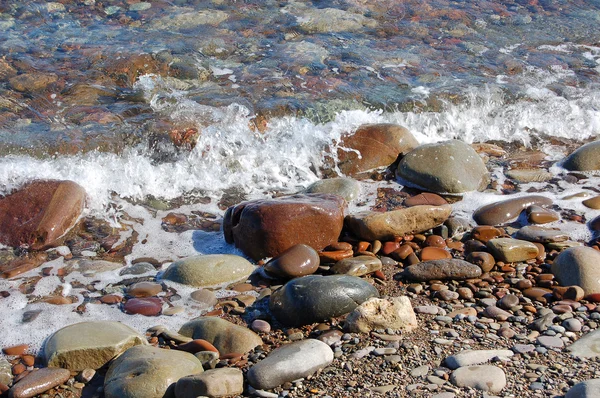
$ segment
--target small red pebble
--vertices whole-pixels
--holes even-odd
[[[12,372],[15,376],[20,374],[26,371],[26,366],[20,362],[12,367]]]
[[[378,271],[373,272],[373,276],[381,280],[386,280],[385,274],[380,270],[376,270]]]
[[[9,347],[4,347],[2,350],[5,355],[14,356],[18,356],[22,355],[26,352],[28,348],[28,344],[20,344],[22,345],[18,345]]]

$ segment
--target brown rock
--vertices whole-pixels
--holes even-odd
[[[15,247],[25,245],[35,250],[43,249],[55,245],[59,239],[70,230],[78,219],[83,209],[86,195],[82,187],[71,181],[35,181],[25,186],[12,194],[0,199],[0,243]]]
[[[600,196],[596,196],[589,199],[584,200],[582,203],[587,207],[593,209],[600,209]]]
[[[452,258],[451,254],[443,248],[435,247],[424,247],[420,253],[420,257],[421,261],[439,260]]]
[[[17,356],[22,355],[26,352],[28,348],[28,344],[22,344],[20,345],[12,346],[3,348],[2,351],[5,355],[12,356]]]
[[[522,292],[524,296],[531,299],[531,300],[535,300],[545,304],[547,301],[547,297],[548,297],[553,294],[552,290],[544,288],[538,287],[531,287],[533,288],[526,289]]]
[[[14,385],[12,387],[9,392],[9,398],[30,398],[47,391],[52,388],[66,382],[70,376],[70,370],[59,368],[43,368],[29,373],[29,374]]]
[[[340,147],[351,149],[350,151],[339,149],[337,154],[339,159],[338,166],[343,173],[347,175],[353,175],[376,168],[389,166],[397,159],[400,154],[405,154],[419,145],[417,141],[409,131],[403,127],[392,124],[368,124],[359,127],[356,132],[343,138]]]
[[[527,208],[526,212],[529,222],[533,224],[543,224],[552,222],[556,221],[560,219],[560,215],[556,212],[552,210],[541,207],[542,206],[532,205]]]
[[[304,244],[299,244],[291,247],[278,256],[269,261],[264,267],[265,271],[273,275],[291,279],[292,278],[313,274],[318,268],[320,263],[319,254],[316,250],[309,246]]]
[[[155,296],[161,292],[162,292],[162,288],[161,284],[152,282],[139,282],[130,286],[127,290],[127,295],[133,297],[141,298],[142,297],[150,297]]]
[[[51,73],[26,73],[19,75],[15,76],[9,79],[9,83],[12,88],[17,91],[24,92],[33,92],[42,90],[51,84],[58,80],[58,75]]]
[[[345,200],[337,195],[319,194],[306,194],[286,197],[245,202],[227,209],[224,218],[223,227],[225,238],[228,243],[233,243],[249,256],[256,260],[279,255],[289,248],[297,244],[305,244],[317,250],[321,250],[327,246],[337,242],[343,225],[344,210],[346,206]]]
[[[544,196],[536,195],[530,195],[492,203],[478,208],[473,215],[473,219],[480,225],[501,225],[516,219],[523,210],[533,205],[544,206],[548,206],[552,204],[552,200]]]
[[[105,304],[116,304],[121,302],[123,298],[120,296],[112,294],[108,294],[110,295],[105,295],[101,297],[100,298],[100,302],[104,303]]]
[[[195,339],[191,341],[183,344],[178,345],[175,349],[185,351],[194,354],[201,351],[210,351],[214,352],[219,353],[218,349],[214,345],[207,341],[203,339]]]
[[[474,228],[471,233],[472,238],[482,242],[486,243],[490,240],[504,235],[504,231],[498,228],[491,226],[486,225],[482,226],[478,226]]]
[[[438,195],[433,193],[429,193],[425,192],[408,198],[404,201],[404,205],[408,207],[419,205],[427,205],[438,206],[443,205],[448,203],[445,199]]]
[[[483,272],[489,272],[493,268],[495,264],[495,260],[493,256],[486,252],[472,252],[467,256],[466,261],[477,265],[481,268]]]
[[[145,298],[132,298],[126,302],[123,308],[126,313],[131,314],[140,314],[146,316],[156,316],[160,314],[162,309],[162,303],[160,299],[155,297],[149,297]]]
[[[9,279],[15,276],[20,274],[31,270],[37,267],[46,261],[48,257],[47,253],[43,252],[39,252],[37,253],[32,253],[23,257],[20,257],[1,265],[0,266],[0,275],[4,278]]]
[[[420,281],[441,280],[461,280],[475,278],[481,276],[481,269],[475,265],[460,259],[443,259],[423,262],[406,267],[404,271],[404,277],[410,280]]]
[[[444,248],[447,246],[445,241],[441,236],[437,235],[431,235],[426,238],[425,243],[424,241],[425,246],[429,246],[433,247]]]

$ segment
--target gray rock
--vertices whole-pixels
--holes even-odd
[[[413,377],[422,377],[426,376],[429,372],[430,368],[429,365],[423,365],[413,369],[410,371],[410,375]]]
[[[232,353],[245,353],[253,349],[257,346],[263,344],[262,339],[256,333],[245,327],[237,325],[217,317],[199,317],[184,324],[179,331],[181,335],[195,339],[203,339],[214,345],[219,351],[221,355]]]
[[[595,358],[600,357],[600,328],[585,335],[575,342],[568,347],[567,346],[567,350],[570,351],[573,356],[580,358]]]
[[[589,379],[591,380],[586,380],[579,383],[570,388],[564,398],[595,398],[600,397],[600,379]]]
[[[516,219],[522,211],[532,205],[543,206],[549,206],[552,204],[552,200],[544,196],[536,195],[529,195],[496,202],[478,208],[473,214],[473,218],[478,225],[501,225],[512,221]]]
[[[203,368],[200,362],[194,355],[182,351],[162,349],[150,346],[137,346],[129,349],[112,362],[106,374],[104,384],[105,398],[162,398],[166,396],[172,396],[175,383],[182,377],[202,372]]]
[[[485,165],[480,157],[470,145],[458,140],[452,140],[439,143],[422,145],[407,154],[400,162],[398,166],[398,176],[408,183],[424,190],[439,193],[461,193],[478,190],[483,190],[489,182],[489,175]]]
[[[373,272],[382,269],[382,262],[376,257],[365,255],[343,259],[337,262],[331,269],[332,273],[350,275],[359,277]]]
[[[551,271],[562,286],[567,286],[576,285],[582,287],[586,295],[595,293],[600,293],[600,267],[597,266],[600,262],[600,252],[588,247],[573,247],[565,250],[556,257],[551,267]]]
[[[4,358],[0,358],[0,383],[4,384],[5,385],[10,385],[12,380],[12,365]]]
[[[506,386],[506,377],[504,371],[498,367],[490,365],[477,365],[473,366],[467,366],[456,369],[452,374],[450,379],[453,384],[459,387],[468,387],[488,392],[497,393],[501,391]]]
[[[432,228],[442,223],[448,218],[451,213],[452,209],[450,205],[435,206],[427,205],[419,205],[411,207],[400,209],[382,213],[369,211],[361,212],[349,215],[345,218],[345,222],[348,228],[359,238],[367,241],[382,240],[390,240],[396,237],[411,234],[423,232]]]
[[[200,396],[215,397],[219,397],[232,396],[242,394],[244,389],[243,382],[243,374],[241,370],[234,368],[220,368],[213,369],[197,374],[183,377],[178,380],[175,386],[175,396],[178,398],[195,398]]]
[[[329,365],[333,360],[333,352],[328,345],[318,340],[312,339],[308,339],[281,346],[273,351],[262,361],[250,368],[247,374],[248,382],[254,387],[258,389],[268,389],[276,387],[284,383],[308,376]]]
[[[352,311],[359,305],[370,298],[379,296],[377,289],[364,280],[353,276],[345,275],[333,275],[329,276],[311,275],[291,280],[270,296],[270,310],[281,323],[291,326],[299,326],[327,320],[333,317],[344,315]]]
[[[135,330],[119,322],[111,321],[92,321],[69,325],[59,330],[49,337],[45,343],[42,355],[48,367],[62,367],[70,370],[99,369],[115,357],[134,346],[147,344],[147,340]]]
[[[518,239],[533,242],[545,243],[552,242],[560,242],[569,240],[569,235],[559,230],[534,226],[524,226],[515,234],[515,238]]]
[[[515,353],[510,350],[465,350],[450,356],[445,359],[446,365],[451,369],[456,369],[460,367],[479,364],[487,362],[496,357],[503,358],[512,357]]]
[[[363,29],[365,26],[373,28],[377,25],[376,21],[361,14],[354,13],[335,8],[327,8],[321,9],[311,8],[307,8],[301,11],[292,10],[291,13],[301,18],[299,26],[305,33],[321,33],[344,32],[353,32]]]
[[[562,348],[564,345],[564,341],[557,336],[554,336],[542,335],[537,338],[537,343],[547,348]]]
[[[591,171],[600,170],[600,141],[595,141],[590,143],[589,143],[582,146],[575,151],[566,158],[562,165],[565,169],[573,171]]]
[[[317,181],[306,188],[304,192],[307,193],[320,193],[335,194],[343,197],[348,203],[357,198],[360,193],[360,186],[359,182],[351,178],[332,178]]]
[[[411,331],[417,327],[417,320],[410,301],[407,296],[401,296],[388,299],[371,298],[360,305],[346,317],[346,327],[350,332],[367,333],[379,329],[388,329],[396,330]]]
[[[545,182],[550,180],[553,178],[553,174],[547,171],[539,169],[513,169],[506,172],[506,176],[520,183],[541,182]]]
[[[439,260],[426,261],[406,267],[403,274],[406,279],[418,281],[441,280],[461,280],[479,277],[482,272],[480,267],[463,260],[457,259],[445,259]]]
[[[531,242],[523,240],[508,238],[496,238],[488,241],[487,246],[491,253],[497,261],[501,261],[511,263],[516,262],[520,262],[535,258],[539,255],[539,250],[536,245]]]
[[[211,255],[201,255],[189,257],[172,263],[164,273],[163,278],[174,282],[197,287],[211,286],[244,280],[254,271],[255,266],[241,256],[222,254],[215,254]]]

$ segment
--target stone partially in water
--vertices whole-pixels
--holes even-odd
[[[361,188],[359,182],[351,178],[332,178],[317,181],[306,188],[304,193],[310,193],[333,194],[341,196],[349,203],[358,197]]]
[[[457,259],[442,259],[422,262],[417,264],[406,267],[403,273],[404,277],[410,280],[418,281],[441,280],[461,280],[480,277],[482,271],[480,267],[463,260]]]
[[[320,263],[319,254],[311,247],[303,244],[299,244],[291,247],[281,254],[268,262],[264,267],[265,271],[273,275],[289,279],[312,274],[318,269]]]
[[[600,264],[600,252],[588,247],[572,247],[563,251],[555,258],[551,267],[551,271],[562,286],[567,286],[576,285],[582,287],[586,295],[600,293],[600,267],[597,265]]]
[[[419,233],[432,228],[444,222],[449,216],[452,210],[450,205],[435,206],[425,205],[419,205],[411,207],[382,213],[376,212],[361,212],[350,215],[346,217],[346,222],[347,226],[355,236],[366,241],[383,240],[391,240],[396,237],[400,237],[409,234]]]
[[[332,350],[327,344],[315,339],[309,339],[282,345],[273,351],[264,359],[250,368],[247,374],[248,382],[257,389],[268,389],[276,387],[286,382],[289,382],[312,375],[318,370],[324,368],[333,362],[334,355]]]
[[[569,240],[569,235],[559,230],[540,227],[534,226],[524,226],[515,234],[515,238],[518,239],[533,242],[545,243],[552,242],[560,242]]]
[[[351,149],[347,150],[339,149],[337,153],[339,161],[338,166],[342,172],[347,175],[353,175],[373,169],[381,167],[386,167],[395,162],[399,155],[407,153],[418,146],[418,142],[410,132],[405,128],[398,125],[390,124],[368,124],[360,126],[353,134],[342,138],[340,147]]]
[[[163,279],[169,280],[186,285],[197,287],[203,287],[245,280],[255,270],[255,266],[244,258],[240,256],[224,254],[213,254],[211,255],[199,255],[186,258],[175,262],[170,265],[163,275]]]
[[[329,276],[311,275],[291,280],[271,295],[269,305],[271,311],[278,321],[288,326],[299,326],[327,320],[331,318],[347,314],[355,309],[359,305],[370,298],[378,296],[377,289],[364,280],[353,276],[345,275],[335,275]]]
[[[319,251],[329,245],[337,242],[343,226],[344,211],[346,207],[346,201],[338,195],[320,194],[300,195],[243,202],[235,206],[228,208],[224,216],[223,227],[225,238],[228,243],[233,243],[250,257],[256,260],[279,255],[289,248],[297,244],[305,244]]]
[[[119,322],[111,321],[90,321],[67,326],[59,330],[49,337],[45,343],[42,355],[48,367],[60,367],[72,370],[79,371],[87,368],[98,369],[129,348],[136,345],[147,344],[146,339],[135,330]]]
[[[459,140],[452,140],[444,142],[419,146],[410,152],[400,161],[397,171],[399,177],[412,185],[424,190],[439,193],[459,194],[471,191],[482,190],[486,187],[489,181],[489,174],[483,161],[471,146]]]
[[[589,143],[582,146],[568,156],[563,163],[564,168],[571,171],[591,171],[600,170],[600,141],[596,141]]]
[[[553,203],[551,199],[540,195],[531,195],[492,203],[478,208],[473,214],[473,219],[480,225],[501,225],[512,221],[517,218],[522,211],[532,205],[543,206],[549,206]]]
[[[15,247],[25,245],[35,250],[43,249],[57,244],[59,239],[71,229],[79,218],[84,208],[86,193],[82,187],[71,181],[34,181],[0,200],[0,243]]]
[[[172,396],[175,383],[182,377],[202,372],[203,368],[200,361],[193,355],[186,352],[174,350],[168,350],[150,346],[137,346],[129,349],[112,362],[106,374],[104,384],[105,398],[162,398],[166,396]]]
[[[256,333],[245,327],[237,325],[217,317],[199,317],[184,324],[179,331],[179,334],[194,339],[202,339],[207,341],[216,347],[221,355],[232,353],[238,353],[243,354],[253,349],[257,346],[263,344],[262,339]]]

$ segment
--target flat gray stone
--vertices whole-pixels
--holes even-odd
[[[596,330],[588,333],[572,344],[567,348],[573,356],[581,358],[596,358],[600,356],[600,329]]]
[[[201,255],[189,257],[172,263],[163,274],[163,278],[175,282],[190,286],[201,287],[212,286],[226,283],[230,283],[242,280],[246,280],[255,269],[255,266],[241,256],[222,254],[215,254],[211,255]]]
[[[182,377],[202,372],[203,368],[199,359],[187,352],[175,350],[168,350],[150,346],[136,346],[129,349],[112,362],[106,374],[104,384],[105,398],[162,398],[166,396],[171,396],[175,383]]]
[[[554,242],[561,242],[566,241],[570,238],[569,235],[559,230],[534,226],[524,226],[515,234],[515,238],[518,239],[533,242],[545,243]]]
[[[537,343],[547,348],[560,348],[564,347],[564,342],[560,337],[556,336],[552,336],[542,335],[537,338]]]
[[[183,377],[178,380],[175,386],[175,396],[178,398],[195,398],[200,396],[217,397],[233,396],[242,394],[244,389],[243,382],[244,379],[242,371],[236,368],[220,368],[216,369],[211,369],[198,374]]]
[[[42,355],[48,367],[60,367],[72,370],[79,371],[87,368],[99,369],[115,357],[134,346],[147,344],[147,340],[135,330],[119,322],[111,321],[92,321],[69,325],[59,330],[49,337],[44,346]]]
[[[600,397],[600,379],[590,379],[578,383],[571,388],[569,390],[565,396],[565,398],[595,398]]]
[[[456,369],[460,367],[479,364],[487,362],[496,357],[502,358],[511,357],[515,354],[510,350],[465,350],[450,356],[445,359],[446,365],[451,369]]]
[[[468,387],[487,392],[498,393],[506,386],[506,377],[504,371],[498,367],[490,365],[475,365],[473,366],[467,366],[456,369],[452,374],[450,379],[453,384],[459,387]]]
[[[219,351],[221,355],[232,353],[245,353],[253,349],[257,346],[263,344],[262,339],[258,335],[248,328],[234,324],[226,320],[216,317],[199,317],[184,324],[179,331],[181,335],[195,339],[203,339],[214,345]]]
[[[445,259],[441,260],[434,260],[422,262],[406,267],[403,273],[404,277],[410,280],[418,281],[441,280],[461,280],[475,278],[479,277],[482,272],[481,268],[476,265],[460,259]]]
[[[248,382],[254,387],[258,389],[268,389],[276,387],[284,383],[309,376],[333,362],[333,352],[328,345],[318,340],[312,339],[306,339],[281,346],[273,351],[263,360],[250,368],[247,374]]]
[[[489,174],[482,159],[472,147],[462,141],[456,140],[444,141],[446,142],[422,145],[409,152],[399,163],[397,173],[400,178],[409,184],[430,192],[455,194],[485,189],[489,181]]]

